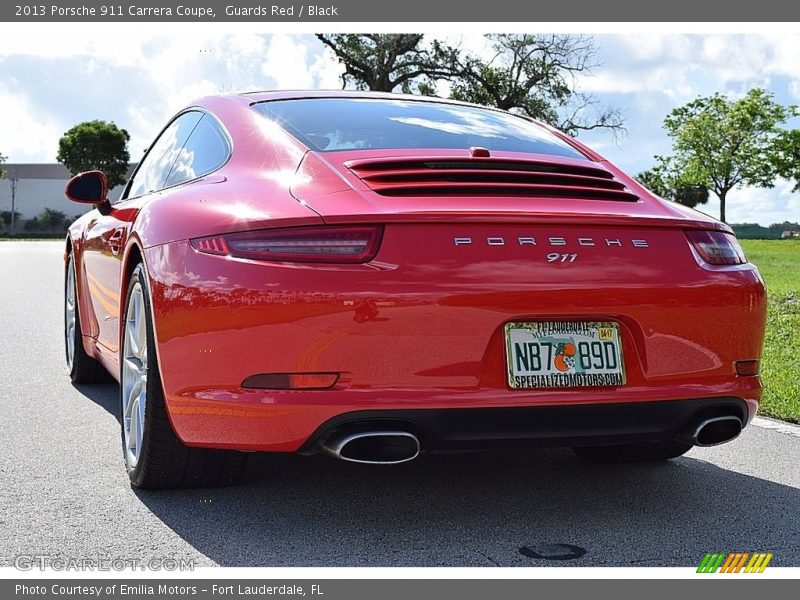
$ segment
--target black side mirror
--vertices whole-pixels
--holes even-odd
[[[106,175],[101,171],[96,170],[82,173],[76,175],[69,180],[65,189],[65,194],[68,199],[75,202],[84,204],[101,205],[107,203],[108,187],[108,181]]]

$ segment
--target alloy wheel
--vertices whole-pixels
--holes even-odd
[[[75,332],[77,315],[76,306],[76,295],[75,274],[74,261],[70,260],[70,264],[67,273],[67,277],[65,297],[65,343],[67,367],[71,370],[73,366],[75,351]]]
[[[121,374],[123,435],[126,460],[129,469],[134,469],[140,457],[143,437],[147,396],[147,333],[143,289],[140,283],[136,282],[130,293],[124,328],[123,359]]]

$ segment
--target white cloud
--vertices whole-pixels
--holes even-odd
[[[794,101],[800,101],[800,79],[796,79],[791,81],[788,86],[789,95],[790,94]]]
[[[74,30],[54,33],[33,43],[30,36],[10,34],[0,47],[0,90],[5,87],[19,91],[15,97],[18,101],[4,100],[15,112],[6,112],[6,130],[15,123],[35,123],[28,130],[37,134],[27,138],[24,144],[8,142],[9,136],[1,129],[0,142],[10,161],[53,161],[59,135],[79,121],[96,118],[112,119],[131,133],[130,151],[134,160],[138,158],[170,116],[196,98],[215,93],[274,87],[274,82],[260,73],[260,68],[270,47],[270,37],[251,33],[218,35],[211,33],[166,35],[162,32],[135,31],[142,27],[110,32],[93,32],[91,36],[76,35]],[[103,96],[104,115],[98,114],[97,91]],[[47,94],[58,96],[58,102],[48,98]],[[308,71],[303,63],[300,73]],[[37,73],[27,72],[32,66]],[[24,152],[15,149],[25,146]]]
[[[592,92],[633,94],[645,91],[660,91],[679,102],[700,94],[722,91],[735,95],[742,93],[741,89],[760,85],[769,87],[772,78],[780,76],[800,81],[800,62],[796,59],[800,51],[800,35],[714,35],[694,36],[674,34],[649,34],[630,36],[600,36],[601,55],[604,64],[591,75],[580,80],[585,89]]]
[[[338,89],[342,88],[340,76],[343,70],[332,51],[327,47],[321,52],[320,52],[310,65],[309,69],[315,79],[317,88],[322,89]]]
[[[773,51],[768,64],[766,66],[769,72],[786,76],[795,79],[800,79],[800,61],[797,60],[800,53],[800,35],[775,34],[768,37],[773,47]]]
[[[722,82],[735,82],[760,79],[767,73],[774,72],[771,59],[775,51],[774,42],[765,36],[724,36],[716,35],[705,37],[702,41],[702,52],[698,57],[698,65]]]
[[[0,115],[5,115],[0,121],[0,152],[9,158],[10,162],[37,162],[41,161],[54,162],[57,152],[57,140],[64,131],[46,115],[33,115],[28,109],[28,103],[24,96],[5,91],[0,88]],[[41,145],[43,140],[56,141],[45,148]]]
[[[686,71],[675,67],[666,65],[629,70],[625,68],[615,70],[609,69],[600,69],[591,74],[583,75],[579,78],[579,86],[582,91],[592,93],[638,94],[644,92],[658,92],[667,96],[677,102],[694,95],[695,89],[687,80]]]
[[[261,71],[263,75],[272,79],[275,83],[275,87],[281,89],[305,89],[314,87],[314,77],[307,62],[307,45],[294,40],[292,36],[283,34],[274,34],[272,38]]]
[[[667,57],[674,62],[686,62],[692,58],[692,36],[677,34],[660,34],[644,33],[618,37],[619,42],[624,50],[626,55],[639,62],[654,61],[660,61]]]

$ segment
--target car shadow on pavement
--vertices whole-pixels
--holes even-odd
[[[774,566],[800,566],[800,489],[740,472],[770,472],[766,465],[776,462],[774,442],[764,431],[750,426],[737,441],[712,449],[693,449],[687,456],[669,462],[604,466],[587,463],[565,449],[428,456],[397,466],[374,466],[346,463],[322,456],[252,454],[242,483],[226,488],[150,492],[130,490],[161,521],[205,557],[225,566],[696,566],[706,552],[751,551],[774,552]],[[117,384],[73,387],[119,421]],[[587,552],[574,560],[546,560],[532,557],[559,543],[576,546]],[[737,470],[724,469],[711,461],[738,462]],[[782,465],[784,475],[795,467]]]
[[[602,466],[586,463],[564,448],[523,453],[425,456],[413,462],[392,467],[349,464],[326,457],[252,455],[244,481],[238,487],[166,492],[134,492],[155,515],[201,553],[222,566],[697,566],[706,551],[774,551],[773,565],[800,565],[799,539],[800,489],[718,467],[702,459],[704,449],[695,449],[686,457],[666,463]],[[549,544],[570,544],[587,551],[575,560],[550,561],[523,556]]]
[[[115,383],[101,384],[78,384],[72,383],[72,387],[94,403],[108,412],[119,422],[120,420],[120,408],[119,385]]]

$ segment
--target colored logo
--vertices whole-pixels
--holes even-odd
[[[569,342],[563,343],[564,342],[558,344],[554,361],[554,365],[557,370],[561,372],[566,372],[575,367],[575,360],[576,348],[574,344]]]
[[[737,573],[741,572],[748,573],[763,573],[774,555],[771,553],[759,553],[737,552],[735,553],[706,553],[697,569],[697,573]]]

